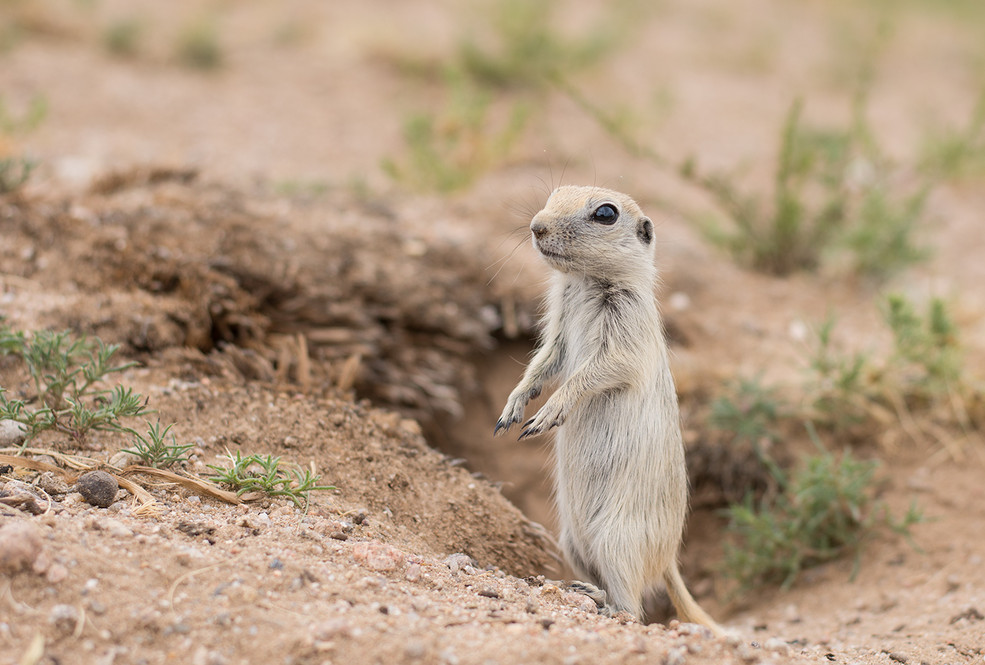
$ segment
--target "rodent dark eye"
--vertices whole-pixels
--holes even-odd
[[[592,215],[592,220],[598,223],[606,225],[611,225],[615,223],[618,218],[619,214],[615,207],[610,204],[603,204],[596,209]]]

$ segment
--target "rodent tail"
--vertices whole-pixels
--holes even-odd
[[[694,599],[686,587],[676,563],[668,568],[664,575],[664,579],[668,593],[681,621],[699,624],[707,627],[717,636],[723,635],[724,631]]]

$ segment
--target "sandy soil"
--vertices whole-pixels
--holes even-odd
[[[758,374],[772,382],[796,382],[805,365],[802,330],[837,312],[839,345],[879,353],[887,343],[874,300],[887,291],[946,295],[956,303],[971,374],[980,376],[985,349],[980,223],[985,201],[981,172],[942,184],[932,194],[921,240],[935,250],[930,260],[879,286],[830,273],[774,278],[742,270],[700,236],[691,214],[710,207],[701,194],[653,163],[630,156],[563,94],[541,94],[521,144],[468,190],[442,196],[405,190],[386,176],[380,161],[402,155],[401,126],[408,113],[439,104],[441,81],[408,73],[401,63],[448,60],[465,34],[482,34],[481,9],[451,2],[223,3],[65,3],[52,1],[1,6],[0,96],[15,115],[42,94],[49,110],[37,128],[0,130],[0,157],[30,152],[42,165],[21,193],[0,197],[0,313],[17,329],[68,328],[123,345],[121,354],[141,364],[123,375],[194,450],[185,471],[200,474],[228,450],[273,454],[317,469],[337,490],[316,493],[306,514],[284,499],[232,505],[143,477],[156,505],[148,510],[124,492],[108,510],[89,506],[70,488],[40,501],[41,515],[2,506],[0,526],[33,529],[41,544],[27,569],[0,577],[0,662],[575,663],[980,663],[985,657],[985,495],[982,435],[974,431],[947,449],[890,425],[858,453],[881,458],[882,498],[899,514],[915,499],[929,519],[913,528],[913,544],[889,537],[867,544],[853,582],[851,559],[812,569],[795,587],[732,598],[720,572],[723,521],[714,509],[695,510],[682,554],[685,576],[701,603],[734,632],[719,640],[688,624],[640,624],[601,617],[587,599],[551,582],[567,574],[552,545],[547,442],[492,439],[491,426],[529,351],[544,271],[525,243],[524,225],[556,182],[595,182],[628,191],[655,216],[675,371],[693,451],[710,442],[700,414],[727,379]],[[663,153],[726,169],[743,163],[751,186],[767,183],[780,125],[793,97],[804,95],[811,120],[837,123],[847,119],[854,68],[882,19],[847,2],[793,7],[778,0],[701,1],[642,8],[623,44],[575,79],[580,89],[637,114],[640,135]],[[914,3],[890,15],[869,108],[880,139],[902,164],[915,160],[928,128],[966,120],[982,83],[981,14]],[[184,25],[207,19],[216,24],[224,63],[212,72],[178,65],[172,49]],[[137,55],[113,58],[102,46],[103,29],[128,16],[144,21]],[[32,445],[103,462],[128,442],[103,433],[79,450],[53,435]],[[558,27],[570,35],[588,29],[603,11],[593,3],[571,3]],[[0,358],[0,386],[27,395],[29,377],[9,358]],[[0,482],[39,483],[36,472],[7,470]],[[521,92],[506,90],[493,108],[499,113]],[[692,477],[711,472],[692,454]]]

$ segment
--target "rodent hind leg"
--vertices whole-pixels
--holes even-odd
[[[586,595],[594,601],[599,609],[599,613],[611,617],[621,611],[627,611],[639,620],[642,616],[641,599],[642,594],[635,594],[623,581],[606,574],[605,570],[581,555],[570,543],[562,539],[562,547],[575,574],[579,579],[571,582],[567,585],[571,590]]]

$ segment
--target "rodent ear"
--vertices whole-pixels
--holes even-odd
[[[637,236],[644,245],[649,245],[653,239],[653,228],[651,220],[645,217],[639,221],[637,229]]]

